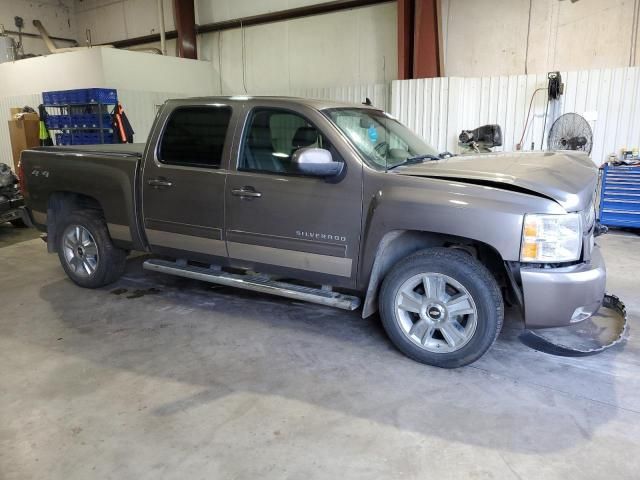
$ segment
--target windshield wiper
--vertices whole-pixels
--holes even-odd
[[[401,162],[388,168],[388,170],[401,166],[422,163],[427,159],[432,160],[439,160],[442,158],[436,155],[428,154],[420,155],[408,158]]]

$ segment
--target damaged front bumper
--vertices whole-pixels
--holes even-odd
[[[597,312],[601,305],[605,294],[606,278],[606,267],[598,246],[594,246],[591,255],[591,261],[566,267],[550,269],[522,267],[520,271],[524,309],[524,316],[526,328],[543,328],[567,326],[588,319]]]

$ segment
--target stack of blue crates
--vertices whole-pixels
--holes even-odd
[[[56,111],[47,115],[47,129],[61,132],[55,134],[56,145],[75,145],[109,143],[113,143],[113,136],[111,128],[111,119],[106,106],[118,104],[117,92],[115,89],[101,88],[90,88],[70,90],[42,92],[44,107],[52,107]]]
[[[90,88],[88,89],[83,89],[43,92],[43,103],[47,106],[64,106],[76,104],[96,104],[100,103],[106,105],[115,105],[117,102],[117,92],[115,89],[99,88]]]
[[[606,164],[603,170],[600,198],[600,221],[603,225],[617,227],[640,228],[640,166],[615,166]]]

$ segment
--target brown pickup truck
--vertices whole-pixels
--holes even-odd
[[[289,98],[210,97],[167,101],[159,112],[146,145],[63,147],[39,148],[23,152],[21,166],[26,219],[47,233],[49,252],[56,252],[68,276],[81,287],[98,288],[120,278],[128,252],[136,250],[163,256],[145,261],[147,269],[349,309],[362,308],[363,317],[378,311],[391,341],[410,358],[433,365],[452,368],[474,362],[492,345],[502,327],[505,299],[521,305],[527,328],[563,326],[589,318],[601,305],[605,287],[605,267],[594,238],[597,228],[594,203],[598,172],[586,154],[571,152],[487,154],[441,158],[439,153],[388,114],[368,106]]]

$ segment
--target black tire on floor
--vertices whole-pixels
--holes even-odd
[[[88,210],[74,212],[62,221],[57,230],[58,236],[56,244],[61,265],[70,279],[79,286],[87,288],[98,288],[115,282],[124,272],[126,261],[126,252],[113,244],[103,218],[98,212]],[[97,247],[98,259],[94,272],[90,275],[82,276],[73,271],[65,256],[63,245],[63,237],[68,228],[75,225],[83,227],[91,234]]]
[[[21,228],[26,228],[27,226],[25,222],[20,218],[12,220],[9,222],[14,226],[12,227]]]
[[[379,296],[379,309],[383,325],[391,341],[402,353],[419,362],[445,368],[455,368],[470,364],[478,359],[489,349],[496,339],[501,329],[504,316],[504,304],[499,287],[495,279],[485,266],[469,254],[456,250],[444,248],[432,248],[417,252],[405,258],[393,267],[384,279]],[[438,273],[450,277],[466,288],[477,308],[477,325],[472,337],[460,349],[446,353],[432,352],[420,347],[409,339],[400,325],[396,315],[395,300],[403,283],[417,274]]]

